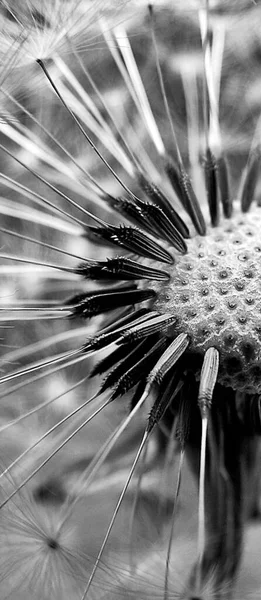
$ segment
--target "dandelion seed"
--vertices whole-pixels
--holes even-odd
[[[1,565],[1,587],[2,598],[8,598],[12,594],[16,594],[31,593],[36,598],[59,598],[65,594],[77,595],[82,587],[81,583],[84,570],[84,562],[89,559],[77,548],[77,542],[75,525],[68,523],[58,543],[55,537],[55,523],[56,517],[55,512],[48,511],[38,505],[28,493],[22,493],[8,510],[3,511],[1,518],[1,527],[4,543],[1,547],[0,559]]]
[[[23,65],[27,63],[30,63],[38,58],[50,58],[53,54],[66,51],[68,47],[68,39],[77,40],[78,46],[90,46],[96,42],[97,30],[95,32],[95,25],[100,14],[104,12],[109,14],[112,9],[115,17],[117,6],[113,7],[112,3],[102,3],[98,1],[94,3],[86,3],[82,0],[78,3],[73,0],[64,3],[59,0],[46,0],[42,3],[35,0],[31,0],[24,5],[14,3],[8,0],[4,4],[6,19],[6,27],[9,34],[10,41],[17,39],[22,34],[23,40],[22,50],[19,52],[17,64]],[[87,29],[89,32],[89,37],[87,45],[83,40]]]

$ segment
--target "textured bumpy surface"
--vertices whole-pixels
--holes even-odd
[[[235,211],[235,216],[229,221],[223,220],[219,226],[208,230],[206,237],[195,236],[192,240],[187,240],[188,252],[185,256],[179,257],[175,266],[170,269],[171,279],[166,285],[161,283],[157,287],[159,294],[157,309],[163,312],[168,312],[177,315],[178,320],[174,330],[186,331],[191,340],[190,350],[204,353],[211,346],[215,346],[220,352],[221,361],[219,375],[219,382],[232,388],[250,393],[261,393],[261,235],[261,208],[255,207],[247,214],[242,215]]]

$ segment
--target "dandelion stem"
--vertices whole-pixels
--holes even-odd
[[[73,52],[77,60],[80,65],[82,70],[89,82],[107,113],[117,133],[135,166],[139,167],[138,162],[130,146],[127,141],[123,135],[121,130],[118,125],[109,107],[100,91],[95,83],[88,70],[84,64],[79,54],[79,52],[73,48]],[[129,164],[129,174],[134,175],[133,167]],[[111,131],[108,126],[106,122],[103,120],[105,126]]]
[[[15,419],[0,427],[0,434],[5,431],[11,427],[20,423],[25,419],[40,411],[64,396],[76,389],[85,381],[86,381],[87,377],[84,377],[78,382],[61,393],[53,398],[43,402],[39,405]],[[4,474],[0,474],[0,478]],[[8,468],[10,469],[10,465]]]
[[[53,364],[56,364],[75,355],[79,355],[82,350],[76,349],[76,350],[64,352],[57,355],[52,356],[47,360],[34,363],[28,367],[24,369],[15,372],[0,378],[0,384],[2,384],[17,378],[36,371],[36,370],[41,369]]]
[[[121,165],[127,171],[129,175],[134,176],[134,169],[129,159],[118,143],[112,130],[101,114],[100,110],[96,106],[79,82],[61,59],[60,57],[55,57],[55,62],[59,69],[74,88],[80,96],[84,104],[86,104],[88,109],[92,112],[108,136],[108,143],[112,137],[113,139],[113,144],[116,146],[117,152],[114,152],[115,157]],[[116,122],[108,106],[83,62],[77,51],[72,46],[72,51],[83,72],[96,94],[109,117],[113,126],[135,165],[137,163],[133,153]],[[112,152],[112,147],[110,147],[110,151]]]
[[[122,434],[128,426],[136,414],[148,398],[148,389],[146,389],[135,406],[129,414],[116,429],[102,447],[82,475],[80,481],[77,482],[77,490],[80,486],[81,491],[91,484],[99,469],[102,465]],[[79,494],[72,500],[70,500],[65,508],[64,515],[57,528],[57,534],[60,533],[64,524],[67,520],[79,498]],[[110,394],[109,402],[111,402],[111,396]]]
[[[54,374],[63,369],[66,369],[71,366],[78,364],[86,359],[88,355],[81,355],[73,359],[64,363],[66,364],[61,364],[50,369],[48,369],[44,372],[35,376],[36,377],[31,377],[27,379],[23,382],[12,386],[7,390],[1,393],[0,394],[0,399],[9,395],[29,385],[46,377]]]
[[[8,474],[11,469],[15,466],[29,453],[34,449],[45,439],[52,433],[58,429],[62,425],[87,406],[100,395],[98,392],[67,415],[57,423],[53,426],[39,438],[20,455],[0,474],[0,479],[7,474]],[[76,384],[79,385],[81,384]]]
[[[205,481],[206,459],[206,453],[207,433],[209,413],[211,406],[213,393],[218,374],[219,362],[219,353],[214,347],[210,347],[205,354],[200,377],[200,382],[198,400],[202,421],[201,447],[200,458],[199,496],[198,509],[198,553],[196,577],[197,590],[200,591],[202,570],[202,566],[205,548],[205,540],[206,536],[205,531]]]
[[[203,55],[204,66],[203,75],[203,100],[204,122],[205,139],[206,147],[207,149],[209,146],[209,125],[210,111],[209,94],[207,77],[206,73],[208,68],[208,61],[210,60],[211,52],[210,47],[210,43],[209,16],[209,4],[208,0],[205,0],[204,16],[202,11],[198,14],[201,16],[201,31],[202,35]],[[203,15],[204,17],[204,28],[203,25]]]
[[[11,101],[15,103],[15,105],[19,107],[32,121],[38,125],[41,129],[62,151],[72,162],[77,168],[87,179],[94,187],[97,193],[97,189],[102,195],[106,195],[107,193],[105,190],[98,182],[73,156],[59,141],[41,122],[37,119],[19,102],[10,94],[4,90],[1,90]]]
[[[60,270],[60,271],[64,271],[72,274],[73,272],[75,275],[75,269],[68,267],[64,267],[66,266],[52,264],[34,260],[29,258],[21,258],[17,256],[4,253],[0,254],[0,259],[8,260],[12,260],[12,261],[35,265],[42,267]],[[29,241],[33,241],[35,240],[31,240]]]
[[[118,501],[112,517],[108,528],[101,547],[95,562],[94,566],[83,595],[81,600],[85,600],[100,562],[103,553],[107,542],[123,500],[132,477],[138,461],[140,457],[142,451],[147,441],[149,434],[150,433],[146,430],[144,434],[130,471],[125,484]]]
[[[160,156],[165,156],[165,147],[163,142],[156,122],[151,109],[148,99],[133,53],[126,31],[122,25],[114,29],[114,34],[124,60],[125,61],[126,69],[122,68],[119,59],[117,61],[117,53],[113,53],[113,55],[122,74],[135,103],[145,123],[149,134]],[[121,45],[122,39],[125,42]],[[112,52],[113,52],[112,46],[110,48]],[[106,41],[111,38],[107,37]]]
[[[66,233],[67,235],[79,237],[86,234],[85,224],[75,226],[74,224],[69,221],[60,219],[51,215],[39,211],[33,208],[25,206],[23,211],[21,208],[21,204],[13,201],[7,203],[4,198],[1,197],[0,214],[9,216],[13,218],[18,219],[39,225],[48,228],[53,229],[61,233]]]
[[[46,185],[56,193],[71,204],[83,212],[85,212],[89,216],[101,224],[104,224],[104,222],[86,211],[57,188],[19,159],[13,154],[4,146],[0,143],[0,148],[33,175],[39,180]],[[71,215],[62,209],[56,206],[56,211],[64,216],[70,220],[76,222],[78,225],[85,226],[84,222]],[[46,199],[45,200],[42,196],[41,201],[52,209],[50,210],[54,210],[54,206],[51,202]]]
[[[200,592],[201,582],[201,578],[202,564],[204,555],[205,547],[205,474],[206,452],[206,448],[207,430],[208,420],[206,416],[202,420],[201,452],[200,453],[200,466],[199,489],[198,516],[198,535],[197,558],[197,578],[196,585],[198,594]]]
[[[177,502],[179,494],[181,482],[181,477],[184,459],[185,454],[185,450],[186,449],[182,448],[180,454],[177,481],[176,487],[173,504],[173,509],[172,513],[169,540],[167,551],[166,564],[165,572],[164,595],[164,600],[168,600],[169,596],[169,571],[171,554],[173,539],[174,528],[177,505]]]
[[[38,245],[60,253],[69,256],[78,260],[91,262],[95,263],[96,261],[89,259],[83,257],[64,250],[52,245],[30,237],[5,228],[0,227],[0,231],[9,235]],[[58,266],[57,266],[57,268],[63,268]],[[73,268],[71,271],[74,272]],[[43,265],[46,266],[48,265]]]
[[[72,331],[67,331],[56,334],[52,336],[47,337],[47,339],[38,341],[34,343],[12,351],[2,356],[0,360],[0,365],[6,363],[10,363],[21,359],[31,354],[35,354],[39,351],[43,351],[53,345],[63,342],[69,342],[69,340],[73,338],[77,338],[80,336],[86,336],[86,334],[90,332],[90,327],[79,327]],[[43,302],[39,301],[40,305]],[[51,302],[56,304],[56,301]]]
[[[23,482],[19,484],[15,490],[0,504],[0,509],[4,507],[28,482],[57,454],[66,444],[70,442],[73,437],[78,433],[96,416],[111,402],[111,399],[109,398],[93,413],[76,428],[57,448],[31,473],[28,476]]]
[[[140,468],[140,472],[138,476],[138,480],[136,486],[135,494],[129,522],[130,540],[130,571],[134,574],[135,569],[136,565],[134,561],[133,551],[134,537],[133,539],[134,529],[135,518],[138,502],[139,496],[141,488],[142,479],[144,475],[144,467],[146,462],[148,450],[148,445],[145,446],[142,458],[142,463]]]
[[[163,101],[166,113],[170,127],[178,160],[179,165],[183,167],[183,162],[179,148],[173,122],[171,115],[164,82],[161,66],[160,64],[158,48],[156,40],[155,31],[154,17],[153,8],[151,4],[149,4],[150,22],[152,39],[154,50],[156,62],[156,66],[160,85]]]
[[[45,64],[41,59],[37,59],[36,63],[37,62],[42,69],[44,73],[49,81],[56,94],[65,108],[69,113],[77,125],[79,129],[91,147],[99,157],[117,181],[123,188],[131,197],[136,198],[136,197],[131,191],[124,183],[114,170],[109,164],[107,160],[103,156],[85,130],[82,126],[79,120],[72,111],[69,106],[60,93],[57,87],[49,73]]]

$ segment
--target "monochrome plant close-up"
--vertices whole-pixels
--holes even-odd
[[[261,292],[260,109],[261,13],[260,2],[207,0],[138,2],[134,0],[49,0],[1,1],[0,37],[0,216],[0,320],[1,324],[0,421],[0,599],[23,600],[147,599],[226,600],[261,597],[259,472],[261,421]]]

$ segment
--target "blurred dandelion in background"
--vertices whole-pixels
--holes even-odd
[[[145,3],[60,0],[17,2],[1,2],[0,92],[1,276],[0,305],[1,336],[0,489],[0,564],[1,598],[42,600],[122,598],[194,600],[260,598],[258,549],[261,363],[260,238],[260,3],[246,0],[235,2],[202,1]]]

